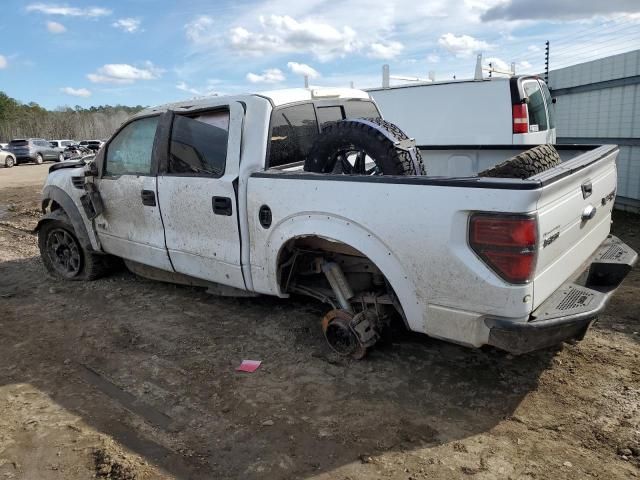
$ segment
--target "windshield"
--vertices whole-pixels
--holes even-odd
[[[28,145],[28,141],[26,140],[12,140],[10,143],[11,146],[26,146]]]

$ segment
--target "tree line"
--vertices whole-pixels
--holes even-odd
[[[26,104],[22,103],[0,91],[0,142],[7,143],[12,139],[19,138],[71,139],[75,140],[108,138],[127,118],[143,109],[141,105],[133,107],[119,105],[113,106],[108,105],[85,108],[80,106],[70,107],[60,107],[52,111],[44,108],[34,102]]]

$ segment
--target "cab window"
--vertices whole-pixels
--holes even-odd
[[[313,104],[309,103],[282,108],[275,111],[272,117],[271,126],[270,152],[268,166],[274,167],[305,160],[314,141],[318,134],[318,125]]]
[[[529,116],[529,132],[544,131],[548,129],[547,116],[543,95],[539,83],[535,80],[523,82],[524,93],[528,99],[527,105]]]
[[[176,116],[173,123],[168,164],[168,174],[185,174],[195,176],[208,176],[219,177],[224,174],[226,163],[229,123],[229,111],[221,111],[204,114],[196,117]]]
[[[155,116],[133,121],[123,128],[113,139],[109,144],[106,155],[105,168],[105,175],[117,175],[134,174],[147,175],[151,174],[151,159],[157,124],[159,117]]]

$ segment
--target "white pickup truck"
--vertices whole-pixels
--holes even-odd
[[[360,359],[393,318],[402,319],[409,330],[472,347],[490,345],[519,354],[583,336],[636,261],[636,253],[609,233],[616,188],[616,146],[559,146],[559,157],[528,178],[499,178],[500,165],[486,176],[480,171],[444,177],[428,176],[414,143],[396,127],[381,120],[376,106],[364,91],[336,89],[291,89],[258,94],[200,99],[145,110],[124,123],[87,166],[66,162],[52,166],[43,191],[43,217],[37,227],[43,263],[54,278],[88,281],[105,273],[119,256],[135,273],[155,279],[205,286],[221,294],[309,295],[331,306],[321,325],[332,349]],[[494,165],[517,153],[533,158],[538,154],[522,145],[495,151]]]

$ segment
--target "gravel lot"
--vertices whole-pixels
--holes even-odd
[[[48,278],[40,261],[35,237],[29,233],[39,218],[39,192],[49,166],[22,165],[0,172],[0,479],[224,479],[228,478],[307,479],[411,479],[494,478],[535,479],[636,478],[640,473],[640,273],[636,267],[614,298],[606,313],[581,343],[518,357],[491,350],[471,350],[399,331],[391,344],[373,351],[363,362],[351,362],[335,357],[324,343],[319,324],[324,307],[306,299],[282,300],[270,298],[240,299],[216,298],[199,289],[142,280],[125,271],[91,283],[59,283]],[[640,251],[640,217],[616,213],[614,232]],[[252,375],[234,371],[242,359],[262,359],[263,365]]]

